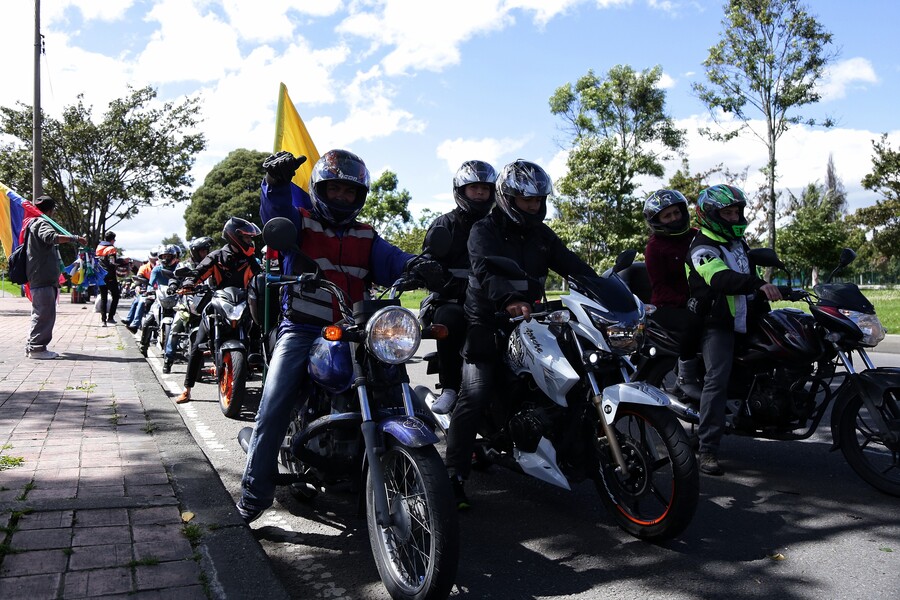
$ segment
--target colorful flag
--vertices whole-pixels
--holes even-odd
[[[22,228],[32,218],[40,216],[41,212],[30,202],[20,196],[0,181],[0,242],[6,255],[9,256],[19,244],[19,239]]]
[[[307,161],[298,169],[292,181],[292,199],[294,205],[307,208],[310,206],[308,187],[313,165],[317,162],[320,156],[304,124],[290,98],[285,84],[280,83],[276,120],[276,130],[274,148],[275,153],[286,150],[297,156],[303,155],[307,157]]]

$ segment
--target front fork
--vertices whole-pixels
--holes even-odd
[[[602,409],[602,391],[599,387],[594,373],[589,371],[587,375],[592,392],[591,401],[597,412],[600,424],[608,442],[613,459],[617,465],[617,471],[623,476],[629,476],[629,470],[616,436],[612,424],[607,422]]]

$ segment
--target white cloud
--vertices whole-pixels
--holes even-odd
[[[503,157],[509,157],[526,145],[530,137],[523,138],[501,138],[464,139],[460,138],[444,141],[439,144],[436,150],[437,157],[444,161],[450,173],[454,174],[463,162],[469,160],[481,160],[489,162],[498,172],[505,163]]]
[[[46,18],[48,22],[61,18],[65,10],[70,7],[75,7],[80,11],[85,21],[95,20],[108,21],[115,21],[121,18],[134,3],[134,0],[118,0],[114,1],[104,0],[64,0],[55,2],[44,2],[41,7],[42,21]],[[28,5],[33,5],[29,1]]]
[[[676,86],[676,80],[667,73],[663,72],[657,85],[658,89],[670,89]]]
[[[229,24],[233,27],[240,37],[245,40],[270,43],[274,40],[291,40],[300,20],[290,14],[297,11],[302,15],[325,17],[332,15],[341,9],[341,0],[316,0],[312,1],[282,0],[260,0],[253,2],[245,0],[222,0],[223,7],[228,17]]]
[[[845,97],[849,88],[864,88],[866,84],[878,84],[879,80],[871,63],[868,59],[857,57],[836,63],[826,71],[823,83],[817,88],[823,102],[840,99]]]

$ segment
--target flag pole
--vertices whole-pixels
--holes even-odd
[[[33,129],[33,178],[32,199],[35,200],[43,195],[42,184],[42,132],[40,74],[40,59],[43,44],[40,29],[40,0],[35,0],[34,58],[34,84]]]

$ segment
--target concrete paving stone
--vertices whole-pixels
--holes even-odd
[[[77,494],[77,498],[81,499],[114,497],[119,498],[125,497],[125,488],[124,484],[114,485],[79,484]]]
[[[40,458],[35,466],[36,470],[41,470],[67,468],[78,468],[80,465],[80,458],[77,456],[70,456],[66,457],[59,457],[51,459]]]
[[[121,481],[125,475],[125,471],[119,466],[111,467],[84,467],[80,469],[80,479],[83,481],[90,481],[99,482],[112,480],[117,481]]]
[[[51,529],[25,530],[19,530],[13,533],[10,543],[10,547],[17,550],[28,550],[51,549],[68,548],[72,546],[72,530],[69,528],[53,528]]]
[[[140,565],[135,568],[135,574],[136,586],[138,590],[160,589],[187,586],[201,583],[200,577],[201,569],[198,561],[186,560],[162,562],[156,565]]]
[[[61,574],[42,574],[18,577],[0,578],[0,598],[7,600],[52,600],[57,599],[62,578]]]
[[[77,492],[77,487],[39,487],[28,491],[26,499],[28,501],[47,500],[70,499],[76,498]]]
[[[146,485],[126,486],[126,497],[161,497],[174,496],[174,490],[170,484],[166,484],[162,485]]]
[[[133,545],[135,560],[142,560],[155,559],[162,561],[169,561],[185,559],[189,558],[193,556],[193,550],[186,538],[180,540],[167,542],[158,542],[136,543]]]
[[[122,544],[107,544],[92,546],[81,546],[74,548],[69,560],[69,570],[80,570],[124,566],[128,566],[133,559],[132,547],[130,543]]]
[[[69,572],[65,574],[64,595],[66,599],[75,598],[94,598],[101,596],[118,593],[120,594],[132,591],[132,578],[131,569],[126,567]]]
[[[122,459],[118,456],[112,456],[100,454],[81,456],[80,463],[82,467],[103,467],[101,468],[112,467],[121,468],[122,464]]]
[[[183,532],[183,526],[179,523],[162,525],[148,524],[132,525],[132,534],[133,538],[136,543],[149,543],[154,542],[167,543],[184,540],[186,539]]]
[[[69,557],[60,548],[50,550],[39,550],[9,554],[4,557],[0,570],[0,577],[20,576],[37,574],[60,573],[65,571]]]
[[[124,508],[115,508],[111,509],[96,509],[80,510],[75,513],[75,522],[74,524],[76,528],[85,527],[124,526],[128,526],[128,510]]]
[[[107,597],[103,600],[208,600],[208,596],[201,585],[188,586],[175,588],[169,588],[158,590],[146,590],[137,592],[124,597]]]
[[[125,484],[129,486],[144,485],[153,485],[168,484],[170,483],[168,475],[165,471],[158,471],[150,473],[146,473],[128,474],[124,475]]]
[[[20,467],[16,467],[3,471],[3,477],[0,481],[0,485],[4,487],[12,488],[14,487],[19,488],[31,482],[34,477],[34,470]]]
[[[40,481],[74,481],[78,479],[80,475],[80,469],[77,467],[55,467],[53,468],[47,468],[36,470],[36,474],[40,477]]]
[[[72,543],[72,547],[85,546],[93,546],[109,544],[131,543],[131,536],[130,532],[127,528],[119,526],[114,526],[110,527],[75,528]]]
[[[48,529],[67,528],[72,526],[74,512],[71,510],[62,510],[58,511],[34,512],[20,516],[17,524],[18,530]]]
[[[136,509],[130,509],[130,520],[133,525],[163,525],[176,524],[181,525],[181,514],[177,506],[164,506]]]

